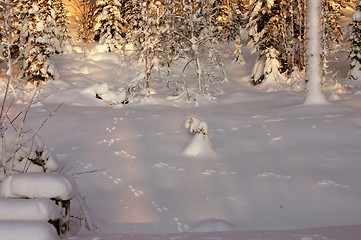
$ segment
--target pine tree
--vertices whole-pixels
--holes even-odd
[[[9,0],[0,0],[0,62],[5,61],[7,62],[8,71],[7,72],[9,85],[10,85],[13,79],[13,71],[11,51],[12,36],[12,32],[14,31],[13,23],[14,25],[14,17],[12,11],[12,7]]]
[[[348,40],[352,43],[351,44],[349,51],[349,57],[351,60],[350,66],[350,70],[348,75],[350,79],[356,80],[360,80],[361,78],[361,1],[360,1],[355,10],[352,16],[352,24],[351,22],[352,29],[351,34]]]
[[[343,33],[341,23],[341,19],[343,15],[343,10],[345,6],[344,5],[342,0],[322,0],[322,52],[323,70],[324,74],[327,73],[327,58],[330,51],[332,51],[335,45],[339,44],[342,39]]]
[[[280,75],[279,68],[275,67],[274,62],[275,64],[274,58],[279,61],[281,52],[279,51],[281,42],[278,40],[282,38],[281,31],[281,11],[280,0],[256,0],[251,6],[251,10],[249,14],[249,21],[248,26],[251,43],[255,46],[255,50],[259,52],[259,57],[252,74],[251,80],[251,84],[256,85],[262,83],[265,79],[272,80],[278,86],[278,78]],[[279,63],[276,65],[280,66],[282,64]],[[266,65],[272,63],[272,66]],[[270,76],[274,76],[276,78],[271,78]],[[271,69],[273,71],[266,71]],[[268,75],[272,73],[269,77]]]
[[[123,5],[121,1],[117,0],[97,0],[96,5],[96,9],[95,14],[96,18],[95,37],[99,40],[100,44],[106,45],[109,52],[118,51],[121,49],[122,39],[122,34],[125,30],[125,20],[123,17],[122,11]]]
[[[5,60],[7,46],[6,48],[7,37],[6,22],[6,6],[3,0],[1,1],[0,2],[0,63]]]
[[[57,49],[56,53],[62,53],[65,46],[71,44],[70,39],[70,35],[68,27],[69,22],[67,18],[67,15],[68,11],[65,7],[65,3],[61,0],[55,0],[54,3],[54,7],[56,11],[56,15],[55,20],[57,28],[54,32],[58,40],[60,45],[60,49]]]
[[[82,43],[87,43],[91,42],[94,38],[94,32],[93,32],[95,20],[95,6],[91,0],[72,0],[72,5],[71,5],[74,10],[74,19],[77,26],[76,34],[77,36],[77,41],[84,42]]]
[[[246,8],[243,0],[238,0],[240,1],[235,2],[231,0],[215,0],[212,7],[212,24],[215,32],[220,32],[221,39],[226,42],[230,40],[234,40],[238,38],[240,31],[241,26],[245,24],[245,16]]]
[[[52,3],[50,0],[34,0],[30,1],[26,0],[20,0],[18,4],[18,9],[20,9],[20,16],[24,17],[22,22],[20,36],[20,50],[22,62],[20,76],[25,82],[30,82],[38,85],[40,82],[55,79],[57,78],[57,72],[50,58],[51,55],[55,53],[55,47],[59,46],[54,33],[55,25],[55,12],[51,9]]]

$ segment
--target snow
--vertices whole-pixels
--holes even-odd
[[[67,200],[72,199],[76,196],[77,192],[77,187],[75,182],[72,178],[62,174],[52,173],[24,173],[22,174],[16,174],[9,176],[5,178],[1,185],[0,190],[0,196],[10,198],[49,198],[61,200]]]
[[[61,210],[52,200],[43,198],[44,199],[14,199],[0,198],[0,220],[31,220],[44,221],[60,219],[61,217]]]
[[[352,21],[357,22],[355,21],[360,22],[361,20],[361,12],[359,11],[354,11],[354,13],[352,15]]]
[[[53,226],[46,222],[38,221],[30,221],[12,220],[8,221],[0,220],[0,240],[21,240],[25,239],[30,240],[55,240],[59,239],[56,230]]]
[[[285,90],[267,92],[261,88],[249,86],[250,75],[257,56],[251,56],[249,47],[243,50],[246,61],[245,65],[227,64],[229,82],[221,86],[223,91],[214,102],[206,98],[190,103],[180,98],[167,98],[169,92],[156,82],[150,83],[155,90],[145,102],[144,95],[137,96],[139,100],[127,105],[118,104],[110,105],[94,97],[94,89],[107,89],[115,91],[137,76],[136,67],[123,64],[111,53],[100,53],[86,57],[81,48],[73,47],[73,54],[53,57],[60,74],[60,80],[50,82],[41,88],[38,104],[31,107],[26,127],[36,129],[54,108],[64,101],[63,105],[39,132],[46,144],[53,152],[62,171],[75,177],[79,191],[86,199],[99,233],[87,233],[65,239],[162,239],[251,239],[288,240],[292,239],[359,240],[361,225],[361,174],[360,155],[361,129],[360,82],[346,80],[349,63],[342,61],[329,67],[338,72],[337,81],[344,88],[332,88],[338,84],[327,80],[324,94],[333,104],[304,106],[304,91],[297,92]],[[35,197],[44,196],[67,187],[70,181],[58,187],[59,182],[49,174],[49,180],[40,181],[40,174],[24,174],[24,178],[32,180],[20,182],[21,175],[10,177],[2,183],[2,196],[17,196],[25,194]],[[207,123],[207,134],[187,131],[185,124],[192,115],[201,121]],[[184,150],[190,143],[193,154],[184,155]],[[42,185],[38,192],[30,191],[32,185]],[[32,225],[23,223],[22,227],[35,231]],[[202,149],[207,153],[190,157]],[[15,105],[24,106],[20,98]],[[91,90],[89,94],[83,94],[84,89]],[[340,52],[339,59],[346,59]]]

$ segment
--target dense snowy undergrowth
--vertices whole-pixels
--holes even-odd
[[[338,75],[326,84],[326,96],[331,103],[321,106],[303,106],[304,93],[285,90],[267,91],[262,87],[251,87],[248,83],[256,56],[251,56],[245,51],[246,62],[243,66],[228,64],[229,82],[222,85],[223,93],[214,101],[200,98],[197,107],[180,99],[170,100],[161,84],[153,83],[151,98],[144,102],[144,95],[137,101],[128,105],[117,104],[121,96],[121,87],[136,76],[132,66],[124,65],[114,54],[94,53],[85,58],[81,52],[54,58],[61,80],[50,82],[42,87],[37,101],[30,110],[26,128],[37,128],[43,121],[60,103],[65,102],[61,107],[39,132],[47,147],[52,150],[62,172],[75,176],[79,191],[86,199],[91,210],[94,223],[98,228],[98,232],[71,237],[67,239],[308,239],[358,239],[360,235],[361,223],[361,167],[360,163],[361,121],[361,84],[355,81],[346,81],[347,63],[344,55],[340,54],[341,63],[329,65]],[[21,108],[26,102],[22,100],[26,94],[18,89],[18,99],[15,107]],[[111,106],[101,98],[105,94],[115,96]],[[199,120],[198,130],[191,130],[190,118]],[[202,147],[202,154],[194,154]]]

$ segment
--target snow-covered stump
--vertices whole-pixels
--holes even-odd
[[[25,173],[23,174],[17,174],[9,176],[5,178],[0,188],[0,197],[10,198],[31,199],[47,198],[53,200],[60,210],[60,215],[59,219],[51,220],[53,219],[47,219],[56,227],[57,231],[60,236],[65,235],[70,231],[70,200],[76,197],[77,191],[77,186],[74,180],[70,177],[57,173]]]
[[[205,122],[198,119],[194,117],[190,117],[185,123],[185,127],[194,135],[191,141],[185,148],[182,153],[186,156],[192,157],[199,156],[203,156],[214,153],[214,150],[212,149],[210,141],[208,135],[208,124]]]

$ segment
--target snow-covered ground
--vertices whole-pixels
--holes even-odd
[[[39,133],[55,155],[62,173],[75,174],[79,191],[85,198],[92,211],[93,220],[99,232],[66,238],[70,239],[218,239],[269,239],[273,240],[292,239],[306,240],[358,239],[361,234],[361,83],[344,81],[348,70],[346,58],[340,53],[338,63],[330,63],[331,68],[339,71],[336,79],[343,85],[329,84],[326,94],[330,101],[329,105],[315,106],[304,106],[304,92],[282,91],[271,91],[249,86],[248,82],[256,56],[251,56],[245,51],[246,65],[228,64],[229,82],[221,86],[224,91],[215,101],[200,101],[198,106],[179,100],[167,100],[165,91],[156,83],[150,100],[124,105],[119,104],[111,106],[88,93],[95,89],[115,92],[136,75],[131,67],[121,63],[115,55],[98,53],[85,58],[81,52],[54,58],[60,74],[60,80],[51,82],[42,88],[37,102],[31,109],[27,122],[28,128],[37,128],[43,121],[60,103],[65,102]],[[191,134],[184,124],[192,116],[208,124],[208,134],[205,138]],[[194,140],[198,147],[191,148],[192,155],[184,149]],[[199,148],[205,150],[197,155]],[[23,105],[19,97],[18,106]]]

